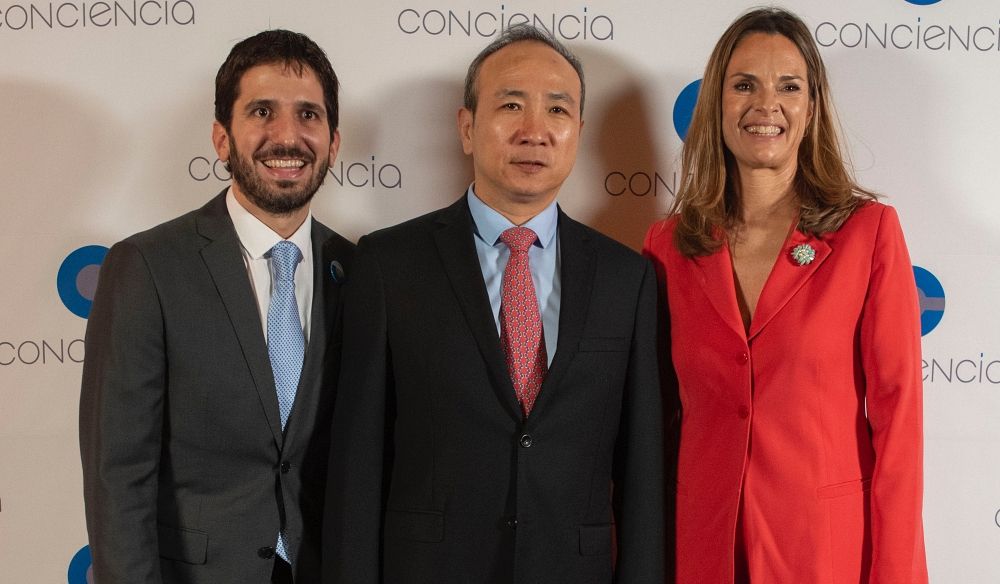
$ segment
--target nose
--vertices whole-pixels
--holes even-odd
[[[526,109],[523,114],[517,136],[518,143],[529,145],[543,145],[549,143],[549,132],[544,113],[533,108],[531,109]]]
[[[290,146],[297,143],[299,134],[297,121],[294,116],[283,115],[285,116],[278,116],[272,120],[268,126],[270,142]]]
[[[754,104],[754,108],[761,112],[768,113],[775,112],[779,109],[777,92],[771,88],[764,88],[755,93],[756,98]]]

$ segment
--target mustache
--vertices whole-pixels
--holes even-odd
[[[293,146],[275,145],[264,149],[260,150],[255,153],[254,158],[258,160],[269,158],[297,158],[311,163],[316,159],[312,153]]]

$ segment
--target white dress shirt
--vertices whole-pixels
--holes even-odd
[[[236,200],[230,188],[226,196],[227,207],[241,245],[241,249],[253,292],[256,299],[265,340],[267,339],[267,317],[272,289],[273,275],[270,259],[270,249],[283,238],[255,217]],[[299,247],[302,258],[295,272],[295,293],[297,306],[305,340],[308,344],[311,319],[311,312],[313,293],[313,269],[311,233],[312,216],[310,211],[300,227],[287,239]]]

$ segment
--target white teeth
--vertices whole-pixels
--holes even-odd
[[[263,161],[264,165],[270,168],[298,168],[304,166],[304,161],[297,159],[271,159]]]
[[[756,125],[752,126],[746,126],[745,131],[751,134],[760,135],[777,135],[781,133],[781,128],[776,126],[761,126]]]

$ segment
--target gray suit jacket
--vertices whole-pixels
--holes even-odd
[[[96,580],[101,583],[269,583],[277,532],[284,528],[299,582],[316,581],[330,423],[340,359],[340,286],[331,275],[331,262],[336,260],[349,272],[355,246],[314,220],[312,231],[315,287],[309,341],[295,403],[284,434],[281,430],[276,392],[258,309],[223,193],[200,209],[115,244],[105,259],[87,329],[80,412],[80,440],[87,522]]]

